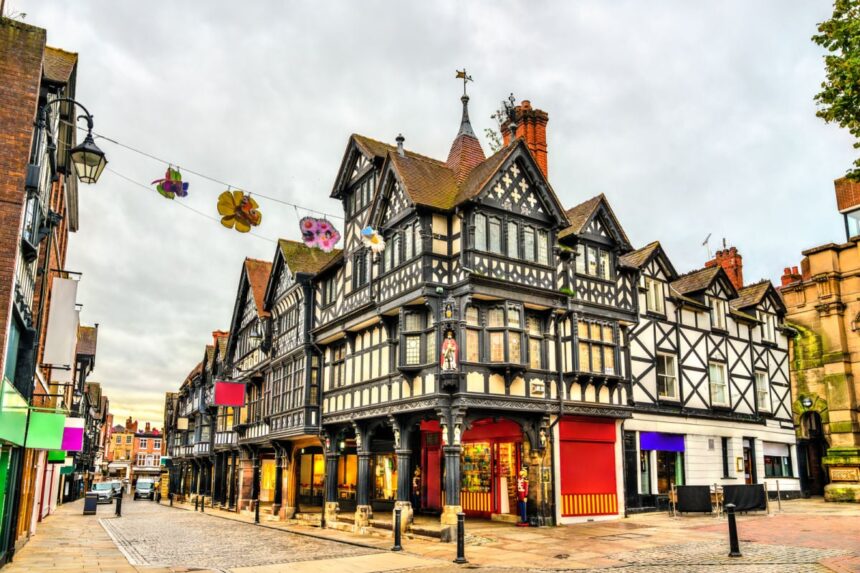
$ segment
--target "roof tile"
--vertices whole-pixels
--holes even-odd
[[[249,258],[245,258],[245,265],[249,283],[252,291],[257,311],[259,317],[266,317],[270,315],[264,308],[264,296],[272,266],[271,262]]]

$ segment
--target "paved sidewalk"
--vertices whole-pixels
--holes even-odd
[[[207,508],[203,515],[184,505],[172,508],[151,502],[124,500],[122,519],[113,518],[114,506],[99,505],[99,516],[81,516],[82,501],[65,505],[39,525],[36,535],[16,555],[16,560],[2,572],[115,573],[176,573],[185,571],[246,573],[305,572],[369,573],[376,572],[452,573],[462,568],[451,563],[457,546],[423,538],[404,536],[404,552],[391,553],[391,536],[360,536],[340,531],[264,521],[260,526],[250,525],[254,517]],[[728,571],[740,573],[860,573],[860,508],[853,505],[826,504],[818,499],[783,502],[783,512],[777,515],[741,515],[738,520],[743,558],[727,558],[726,519],[704,516],[669,517],[665,514],[648,514],[615,521],[536,529],[482,521],[467,521],[467,556],[471,567],[478,567],[485,573],[566,571],[575,570],[587,573],[618,569],[624,573],[714,573]]]

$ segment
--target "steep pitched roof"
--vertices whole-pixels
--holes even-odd
[[[671,283],[671,287],[679,293],[684,295],[701,291],[707,289],[721,272],[722,268],[718,266],[716,267],[704,268],[687,273]]]
[[[214,345],[206,345],[205,351],[206,367],[211,371],[213,363],[214,355]]]
[[[284,258],[292,272],[314,274],[318,272],[342,251],[339,249],[335,249],[329,253],[325,253],[319,249],[307,247],[303,242],[281,239],[277,242]]]
[[[477,196],[480,192],[492,178],[516,148],[515,141],[500,149],[473,169],[466,179],[461,183],[455,202],[457,204]]]
[[[270,315],[264,308],[264,300],[265,292],[272,266],[270,262],[249,258],[245,258],[245,264],[246,272],[259,317],[266,317]]]
[[[400,155],[396,152],[389,154],[391,164],[398,175],[409,198],[415,204],[446,210],[452,209],[456,204],[458,185],[455,172],[439,161],[426,158],[420,156]]]
[[[461,99],[463,106],[461,125],[449,151],[446,166],[455,174],[457,183],[463,182],[475,167],[485,160],[486,156],[471,126],[468,113],[468,105],[469,97],[464,94]]]
[[[566,211],[566,215],[571,225],[559,232],[559,239],[571,234],[580,233],[596,210],[601,201],[605,195],[600,194]]]
[[[750,284],[738,290],[738,297],[730,301],[730,306],[736,309],[746,309],[758,305],[764,298],[770,290],[773,290],[777,299],[781,304],[782,302],[769,280],[763,280],[756,283]]]
[[[621,242],[629,248],[631,243],[624,230],[620,224],[609,202],[603,193],[602,193],[568,210],[566,213],[570,226],[560,231],[558,235],[559,239],[563,238],[572,234],[577,234],[581,233],[598,210],[602,205],[611,220],[612,226],[617,232]]]
[[[638,269],[642,267],[660,247],[659,241],[654,241],[646,246],[631,252],[625,254],[619,257],[619,264],[626,267],[631,268]]]
[[[223,361],[225,358],[229,337],[225,336],[226,337],[220,337],[217,341],[219,355]]]
[[[43,75],[47,80],[59,83],[68,83],[74,70],[78,58],[78,54],[70,52],[57,48],[47,46],[45,49],[43,63]]]

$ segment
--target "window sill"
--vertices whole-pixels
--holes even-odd
[[[666,320],[667,316],[664,311],[663,313],[651,310],[645,310],[644,316],[650,318]]]

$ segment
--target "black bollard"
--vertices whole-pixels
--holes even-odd
[[[170,507],[173,507],[174,496],[173,492],[169,493],[169,503]]]
[[[395,512],[394,531],[394,545],[391,550],[394,551],[402,551],[401,538],[401,508],[397,507],[394,511]]]
[[[121,495],[116,498],[116,502],[115,513],[116,517],[121,517],[122,515],[121,511],[122,507],[122,497]]]
[[[259,499],[258,499],[256,500],[255,501],[255,524],[259,524],[260,522],[260,506]]]
[[[735,504],[727,504],[725,507],[727,513],[729,530],[730,550],[729,557],[741,557],[742,555],[739,548],[739,543],[737,529],[735,510]]]
[[[200,504],[200,512],[203,513],[204,513],[205,500],[205,496],[204,498]]]
[[[198,509],[199,496],[195,496],[195,505],[194,510],[197,511]]]
[[[461,512],[457,514],[457,557],[453,562],[457,564],[464,564],[468,563],[464,555],[465,519],[465,514]]]

